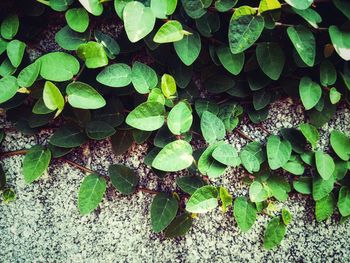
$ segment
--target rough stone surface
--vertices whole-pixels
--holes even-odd
[[[265,227],[269,219],[267,215],[259,215],[253,228],[247,233],[240,233],[233,218],[231,208],[225,215],[218,209],[195,219],[193,229],[184,237],[173,240],[164,239],[161,234],[152,234],[149,211],[152,195],[140,192],[128,197],[119,194],[109,185],[106,197],[95,212],[87,216],[80,216],[77,209],[77,192],[85,173],[60,160],[54,160],[48,172],[38,181],[30,185],[25,185],[21,172],[23,156],[13,156],[1,160],[8,180],[8,185],[16,191],[17,197],[15,201],[8,204],[0,204],[0,262],[215,262],[348,262],[350,255],[350,232],[349,223],[339,224],[335,216],[323,223],[317,223],[313,215],[314,205],[310,197],[294,194],[286,203],[276,203],[277,211],[286,206],[293,213],[293,221],[288,227],[286,237],[278,248],[268,251],[262,249],[262,240]],[[66,158],[90,167],[102,174],[106,174],[107,167],[113,163],[123,163],[134,169],[141,177],[140,186],[160,191],[171,191],[175,189],[174,178],[182,174],[170,175],[163,179],[158,178],[142,163],[148,145],[134,145],[126,155],[116,157],[112,152],[110,143],[108,140],[89,144],[90,153],[82,158],[81,149],[69,154]],[[244,118],[239,128],[251,138],[263,142],[269,133],[276,134],[281,127],[295,127],[304,121],[303,108],[289,100],[272,104],[269,119],[259,125],[252,125]],[[38,141],[45,142],[50,134],[44,131],[35,136],[25,136],[12,131],[7,133],[1,147],[1,151],[11,151],[30,147]],[[321,129],[320,149],[328,144],[329,131],[339,129],[350,135],[350,109],[343,107],[337,113],[333,120]],[[234,196],[247,195],[247,186],[242,182],[243,176],[241,168],[229,170],[213,183],[226,186]],[[234,133],[227,137],[227,141],[240,150],[248,141]],[[7,124],[1,121],[2,127]]]

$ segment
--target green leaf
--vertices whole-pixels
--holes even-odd
[[[318,130],[312,125],[307,123],[303,123],[299,125],[299,127],[302,133],[306,139],[311,145],[313,149],[315,148],[319,139],[319,135]]]
[[[64,11],[65,11],[69,8],[67,7],[72,4],[74,0],[49,0],[50,7],[54,10],[59,12]]]
[[[60,82],[65,81],[72,79],[75,74],[79,73],[80,65],[77,59],[71,55],[61,52],[52,52],[42,56],[38,59],[41,63],[40,73],[41,77],[47,80]]]
[[[182,39],[178,41],[174,42],[174,47],[176,52],[178,56],[185,65],[190,66],[198,57],[200,53],[201,49],[201,42],[200,35],[195,31],[189,31],[192,33],[184,35]]]
[[[151,205],[151,219],[152,227],[153,231],[157,233],[162,231],[163,230],[172,222],[176,215],[178,208],[178,201],[172,196],[170,196],[164,193],[158,193],[154,198]]]
[[[243,69],[244,61],[245,58],[244,53],[232,54],[229,47],[223,46],[217,48],[216,52],[219,59],[221,63],[227,71],[234,75],[238,75],[241,71]]]
[[[200,128],[201,126],[201,131],[205,140],[210,144],[211,144],[218,140],[222,140],[225,136],[226,132],[225,131],[225,127],[222,121],[217,116],[212,113],[208,111],[204,111],[201,117]]]
[[[6,76],[0,79],[0,91],[1,89],[0,98],[0,103],[6,102],[16,95],[18,88],[19,88],[17,82],[16,78],[12,76]]]
[[[3,190],[6,184],[6,176],[2,166],[0,164],[0,190]]]
[[[43,100],[47,108],[53,111],[57,109],[57,112],[55,116],[58,116],[62,111],[64,107],[65,102],[63,97],[59,89],[51,82],[46,80],[43,92]]]
[[[155,23],[156,19],[150,7],[145,7],[141,2],[133,1],[126,4],[123,11],[123,17],[125,30],[129,40],[134,43],[140,40],[149,34],[153,30]]]
[[[150,92],[150,90],[156,87],[158,82],[157,74],[156,73],[152,68],[145,64],[144,64],[137,61],[133,64],[132,69],[131,77],[132,83],[136,91],[141,94],[146,94]]]
[[[212,156],[213,153],[215,149],[220,144],[212,144],[203,152],[198,161],[198,168],[201,174],[209,176],[211,178],[216,178],[223,174],[227,166],[215,160]]]
[[[132,75],[131,69],[128,65],[121,63],[117,63],[108,66],[102,71],[97,75],[96,80],[100,83],[107,86],[112,87],[124,87],[130,84],[131,82],[131,73]]]
[[[157,102],[144,102],[136,107],[134,110],[129,113],[126,119],[126,123],[132,127],[142,130],[147,131],[151,131],[159,129],[164,124],[164,120],[165,110],[163,105]]]
[[[245,146],[239,154],[241,160],[244,167],[249,173],[258,172],[260,169],[260,165],[266,160],[266,156],[264,152],[260,143],[256,142],[251,142]]]
[[[323,179],[319,177],[315,177],[313,178],[312,191],[312,195],[314,200],[316,201],[321,199],[328,195],[333,190],[334,186],[334,181],[335,181],[333,177],[327,180],[323,180]]]
[[[183,39],[183,36],[190,33],[184,30],[180,22],[179,22],[175,20],[170,20],[161,26],[155,35],[153,39],[154,43],[169,43],[179,41]]]
[[[139,182],[139,177],[135,174],[133,170],[126,166],[120,164],[116,164],[114,165],[110,165],[108,171],[112,184],[117,190],[123,194],[127,194],[128,195],[134,193],[136,189],[136,187]]]
[[[227,212],[227,207],[232,206],[232,202],[233,200],[232,195],[230,195],[227,189],[223,187],[219,187],[219,194],[222,206],[222,211],[223,213]]]
[[[41,145],[36,145],[32,147],[31,147],[28,152],[27,152],[23,161],[23,171],[24,179],[26,183],[31,183],[38,179],[47,169],[51,160],[51,154],[50,150],[46,149]]]
[[[286,231],[286,227],[280,218],[281,217],[275,217],[271,219],[271,220],[268,224],[264,234],[264,248],[269,249],[271,249],[279,245],[283,239],[285,235]]]
[[[85,61],[85,64],[87,68],[97,68],[102,67],[108,65],[108,58],[105,51],[104,46],[100,43],[99,43],[91,41],[85,44],[82,44],[78,47],[77,52],[78,57]]]
[[[322,62],[320,66],[320,81],[323,86],[328,86],[332,85],[336,82],[337,78],[337,74],[336,70],[334,66],[329,60],[326,60]]]
[[[154,15],[158,18],[164,19],[168,17],[167,16],[172,14],[175,10],[177,5],[177,0],[151,0],[150,6]]]
[[[297,9],[303,10],[309,8],[313,2],[313,0],[286,0],[284,1],[293,7]]]
[[[172,238],[176,237],[183,236],[188,232],[192,225],[193,220],[190,214],[188,213],[183,213],[175,218],[169,225],[166,229],[164,233],[165,237],[168,238]]]
[[[97,207],[101,201],[105,193],[106,189],[106,180],[102,177],[101,177],[96,174],[90,174],[84,178],[81,184],[79,189],[78,200],[78,205],[79,211],[81,215],[85,215],[88,214],[97,208]]]
[[[234,202],[234,217],[236,221],[238,226],[242,232],[246,232],[250,230],[256,220],[256,216],[257,212],[254,204],[250,202],[244,197],[237,197]]]
[[[238,0],[216,0],[215,3],[215,7],[217,11],[222,12],[226,12],[233,8],[236,4],[237,4]]]
[[[322,90],[320,86],[320,85],[315,82],[314,82],[308,77],[303,77],[300,82],[299,87],[299,92],[301,100],[306,110],[309,110],[316,106],[320,99],[322,95]]]
[[[229,27],[229,31],[228,36],[230,49],[233,54],[237,54],[243,52],[254,44],[260,36],[264,28],[264,21],[263,17],[259,16],[248,15],[240,16],[236,19],[234,14],[230,21]]]
[[[133,0],[114,0],[114,7],[116,12],[120,19],[121,18],[123,21],[123,11],[127,3],[131,2]]]
[[[331,156],[330,156],[326,153],[321,152],[323,151],[317,151],[315,154],[316,167],[318,172],[320,175],[324,180],[328,180],[332,175],[335,169],[335,165],[333,160]]]
[[[304,174],[305,168],[302,162],[299,158],[295,156],[291,156],[290,160],[282,167],[285,170],[295,175],[300,175]]]
[[[177,186],[183,191],[191,195],[199,188],[205,185],[207,185],[206,184],[201,177],[197,176],[183,176],[177,178],[176,181]]]
[[[109,137],[115,134],[116,130],[111,126],[107,123],[102,121],[91,121],[87,123],[85,127],[85,131],[88,137],[95,140],[101,140]]]
[[[204,85],[205,89],[211,93],[218,94],[222,93],[227,92],[235,88],[235,84],[236,84],[235,80],[233,79],[231,75],[224,73],[217,73],[219,74],[214,74],[205,79]]]
[[[161,88],[163,93],[166,98],[169,98],[173,96],[176,92],[176,84],[175,80],[171,75],[167,74],[163,74],[162,78],[161,79]]]
[[[290,158],[292,149],[291,145],[289,141],[281,140],[278,136],[274,135],[272,135],[268,137],[267,144],[267,156],[269,165],[272,170],[275,170],[283,166],[287,163]]]
[[[220,108],[218,115],[218,116],[223,122],[225,126],[226,130],[226,132],[232,132],[234,128],[238,125],[239,121],[239,117],[243,114],[243,110],[242,106],[241,106],[236,103],[226,103],[228,104],[223,104]]]
[[[260,15],[261,13],[273,10],[280,9],[281,7],[281,5],[278,0],[261,0],[259,6],[259,11]]]
[[[261,110],[265,108],[270,102],[272,97],[272,93],[266,89],[264,88],[253,92],[253,105],[255,110]]]
[[[79,33],[74,31],[70,28],[67,26],[65,26],[56,33],[55,38],[55,42],[62,48],[70,51],[77,50],[80,45],[88,42],[90,35],[88,31],[84,33]]]
[[[336,88],[332,87],[329,92],[329,98],[331,103],[333,104],[337,104],[341,99],[342,94],[339,92],[338,92]]]
[[[171,110],[168,115],[167,122],[168,127],[171,132],[176,135],[179,135],[188,131],[191,127],[193,120],[192,112],[191,107],[188,103],[184,101],[181,101],[175,105]]]
[[[315,210],[316,219],[319,223],[320,222],[329,218],[333,213],[335,206],[335,202],[333,194],[332,193],[328,195],[321,199],[316,201]]]
[[[119,130],[111,137],[112,141],[112,147],[113,151],[116,155],[120,155],[124,153],[129,149],[133,142],[133,138],[132,134],[130,130]]]
[[[298,180],[294,181],[293,182],[293,186],[296,191],[303,194],[311,194],[312,192],[312,179],[311,177],[307,177],[303,176],[305,177],[299,177]]]
[[[350,20],[350,3],[346,0],[333,0],[334,5]]]
[[[208,8],[211,5],[212,1],[213,0],[181,0],[182,4],[183,7],[187,15],[194,19],[200,18],[201,17],[206,13],[206,9],[204,8]]]
[[[17,68],[21,63],[26,48],[26,44],[18,40],[13,40],[7,44],[7,55],[13,66]]]
[[[350,60],[350,32],[348,31],[341,30],[336,26],[333,25],[329,27],[329,34],[334,48],[340,57],[345,60],[348,61]]]
[[[241,163],[241,161],[236,150],[232,145],[226,144],[219,144],[214,150],[212,154],[212,157],[217,161],[225,165],[230,166],[236,167],[240,165]]]
[[[80,33],[85,32],[88,27],[89,23],[89,16],[85,9],[81,8],[71,8],[73,9],[69,9],[66,13],[65,16],[68,26],[73,30]]]
[[[283,51],[279,45],[276,43],[267,42],[259,44],[258,45],[256,49],[256,56],[260,67],[265,74],[270,78],[274,80],[278,80],[283,70],[285,62],[285,57]]]
[[[217,188],[213,186],[208,185],[200,188],[195,191],[187,202],[186,205],[186,211],[190,212],[191,213],[205,213],[212,210],[218,206],[218,196],[219,194]]]
[[[204,111],[208,111],[216,115],[217,114],[219,113],[219,106],[214,102],[199,99],[195,101],[195,109],[200,119]]]
[[[101,0],[79,0],[79,1],[81,4],[87,11],[95,16],[100,16],[102,14],[103,10],[103,5]]]
[[[193,162],[192,152],[192,148],[190,144],[183,140],[176,140],[166,145],[157,155],[153,161],[152,164],[153,167],[159,170],[169,172],[174,172],[182,170],[188,168]]]
[[[287,226],[292,220],[292,214],[285,208],[283,208],[282,211],[282,219],[283,223]]]
[[[18,16],[14,14],[10,14],[2,21],[0,29],[1,35],[4,39],[10,40],[11,39],[17,34],[19,27],[19,20]]]
[[[275,175],[272,176],[267,179],[265,188],[268,190],[269,194],[270,195],[277,199],[279,201],[286,201],[288,198],[288,194],[291,190],[291,188],[288,182],[282,177]]]
[[[104,107],[106,105],[106,101],[105,100],[94,88],[87,84],[82,82],[73,82],[68,85],[66,89],[66,93],[68,97],[68,101],[71,106],[76,108],[85,109],[96,109]]]
[[[288,140],[291,144],[293,151],[300,154],[304,152],[305,151],[304,149],[306,144],[306,140],[303,134],[298,129],[294,128],[284,128],[280,130],[281,134],[285,140]]]
[[[269,193],[268,192],[259,181],[255,181],[250,185],[249,192],[249,197],[252,202],[260,202],[264,201],[269,197]]]
[[[348,161],[350,157],[350,137],[347,136],[343,133],[339,131],[335,130],[331,132],[330,139],[330,143],[334,151],[340,159],[345,160],[343,161]]]
[[[105,34],[98,30],[94,30],[94,34],[95,40],[103,45],[107,54],[107,56],[111,59],[115,59],[116,57],[120,52],[120,47],[118,43],[116,42],[114,38],[107,34]]]
[[[295,8],[292,8],[293,12],[294,12],[300,16],[309,23],[312,27],[317,28],[318,28],[318,24],[322,22],[322,18],[316,11],[311,8],[308,8],[304,10],[299,10]]]
[[[49,141],[52,145],[64,148],[71,148],[79,146],[86,142],[87,138],[86,137],[77,126],[73,125],[65,125],[58,129],[51,137]]]
[[[350,192],[348,187],[346,186],[342,186],[339,192],[339,195],[337,204],[340,214],[345,217],[350,215]]]
[[[37,61],[33,63],[28,65],[28,66],[21,70],[17,78],[17,82],[20,87],[24,87],[28,88],[32,86],[37,79],[40,71],[41,63],[40,61]]]
[[[312,32],[304,26],[302,25],[296,25],[298,26],[288,27],[287,32],[290,39],[300,57],[304,63],[310,67],[314,65],[315,61],[316,51],[316,45],[314,36]]]

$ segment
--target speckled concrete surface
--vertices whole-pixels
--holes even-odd
[[[29,185],[25,184],[21,174],[22,155],[1,160],[10,184],[17,192],[17,200],[7,205],[0,204],[0,262],[227,262],[350,262],[350,222],[340,225],[334,217],[322,223],[316,223],[313,214],[313,202],[307,197],[295,194],[286,202],[277,204],[278,208],[287,207],[294,215],[293,221],[288,227],[286,237],[280,246],[271,251],[267,251],[262,248],[263,233],[268,220],[267,216],[259,215],[254,227],[247,233],[241,233],[236,226],[232,216],[232,210],[223,215],[219,209],[195,219],[193,228],[185,237],[174,240],[166,240],[160,235],[153,234],[151,230],[149,210],[152,196],[144,193],[138,193],[130,197],[121,196],[113,188],[109,187],[107,194],[100,206],[94,213],[84,217],[80,216],[76,207],[78,187],[85,174],[61,161],[54,161],[46,175],[36,183]],[[111,163],[124,163],[135,169],[141,177],[140,185],[152,189],[170,191],[174,189],[174,174],[162,180],[153,175],[143,163],[143,159],[146,149],[145,145],[135,146],[124,156],[113,156],[108,140],[90,145],[91,155],[86,159],[81,159],[79,151],[66,157],[85,165],[89,163],[92,169],[104,174]],[[256,140],[264,141],[268,132],[275,133],[281,128],[296,126],[304,120],[303,108],[288,101],[273,103],[269,117],[263,124],[264,129],[244,121],[240,129]],[[335,128],[350,134],[350,108],[341,108],[331,122],[323,127],[319,147],[323,148],[328,142],[328,133]],[[39,139],[45,141],[48,133],[42,133],[36,136],[25,136],[12,132],[7,134],[0,149],[5,151],[28,148]],[[242,183],[242,175],[239,169],[232,169],[214,183],[226,185],[234,195],[247,194],[247,186]],[[248,141],[234,133],[226,138],[239,149]]]

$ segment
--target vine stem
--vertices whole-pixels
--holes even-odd
[[[69,160],[65,158],[60,158],[62,161],[67,163],[71,165],[76,168],[88,173],[98,173],[92,170],[73,161]],[[19,150],[1,153],[0,158],[9,157],[17,155],[22,155],[26,154],[29,150],[23,149],[24,150]],[[141,192],[151,194],[158,194],[159,192],[149,189],[140,187],[136,189],[137,192]],[[105,175],[104,177],[106,177]]]
[[[292,24],[287,24],[278,22],[275,23],[276,26],[285,27],[292,27],[297,26]],[[319,31],[326,31],[329,29],[327,28],[313,28],[314,30]]]

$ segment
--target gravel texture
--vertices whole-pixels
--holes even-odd
[[[129,197],[121,196],[109,185],[106,197],[95,212],[87,216],[80,216],[77,209],[77,191],[85,173],[59,160],[54,161],[49,170],[39,181],[30,185],[25,185],[21,172],[23,156],[15,156],[1,160],[10,186],[16,191],[17,197],[15,201],[8,204],[0,204],[0,262],[154,262],[319,262],[350,262],[350,233],[349,222],[340,225],[335,217],[318,224],[313,216],[314,204],[310,197],[294,194],[286,203],[276,203],[277,211],[286,206],[293,214],[293,221],[288,227],[286,237],[278,248],[268,251],[262,249],[262,239],[265,227],[269,219],[267,215],[259,215],[253,228],[247,233],[241,233],[234,222],[231,208],[225,215],[218,209],[195,219],[193,228],[185,237],[169,240],[163,238],[161,234],[152,234],[149,211],[152,195],[140,192]],[[147,145],[134,145],[126,155],[116,157],[112,152],[109,140],[90,144],[90,153],[83,156],[80,149],[66,157],[104,174],[111,163],[123,163],[133,168],[141,177],[141,186],[156,190],[171,191],[175,189],[174,179],[178,175],[170,175],[163,179],[157,178],[142,162],[147,149]],[[281,127],[294,127],[304,121],[303,107],[288,100],[272,104],[269,118],[260,125],[252,125],[244,118],[239,128],[250,137],[263,142],[269,133],[276,134]],[[49,135],[46,131],[34,136],[25,136],[15,132],[8,132],[0,149],[6,151],[27,148],[39,141],[45,142]],[[350,135],[350,109],[342,107],[337,113],[334,119],[322,128],[319,147],[323,148],[328,142],[329,131],[339,129]],[[247,195],[247,186],[242,181],[243,176],[241,169],[231,169],[221,178],[213,183],[225,185],[235,195]],[[227,141],[233,144],[240,150],[248,141],[234,133],[227,137]]]

